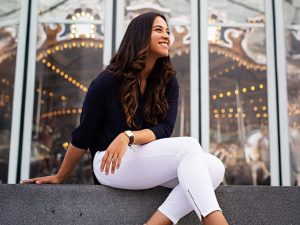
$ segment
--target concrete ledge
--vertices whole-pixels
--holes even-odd
[[[0,185],[0,225],[24,224],[28,225],[39,224],[74,224],[125,225],[141,225],[145,222],[164,200],[170,191],[170,189],[160,187],[148,190],[140,191],[128,191],[110,188],[100,185]],[[233,186],[220,186],[217,191],[218,198],[225,215],[228,219],[230,225],[287,225],[300,225],[300,188],[296,187],[271,187]],[[178,224],[183,225],[193,225],[200,224],[194,212],[192,212],[181,220]]]

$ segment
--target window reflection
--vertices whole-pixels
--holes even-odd
[[[103,68],[104,27],[104,18],[101,17],[99,12],[95,11],[92,5],[82,6],[73,5],[73,11],[56,11],[51,14],[58,13],[61,17],[63,14],[69,23],[40,23],[38,28],[35,91],[35,99],[32,138],[32,149],[31,158],[30,177],[42,176],[56,173],[62,162],[70,140],[70,135],[73,129],[78,125],[83,101],[91,81],[98,75]],[[79,163],[67,181],[67,183],[93,183],[92,176],[91,158],[89,154],[86,154]]]
[[[223,162],[226,168],[224,184],[270,184],[270,169],[268,122],[267,75],[264,18],[260,13],[249,13],[259,11],[251,9],[249,12],[250,3],[255,1],[244,2],[236,1],[210,1],[208,28],[209,54],[210,108],[210,132],[211,152],[220,158]],[[233,12],[232,7],[244,7],[244,11]],[[244,27],[233,24],[236,22],[243,22],[248,25]],[[260,7],[262,1],[256,2],[257,6],[252,5],[257,9]],[[231,27],[228,24],[236,25]],[[249,7],[245,7],[247,3]]]
[[[300,186],[300,96],[300,90],[299,92],[300,80],[299,76],[300,72],[300,58],[299,60],[300,52],[300,40],[299,36],[300,32],[299,1],[285,1],[285,22],[286,28],[285,32],[287,71],[287,79],[288,101],[289,128],[289,133],[291,164],[292,181],[292,185]]]
[[[125,22],[126,28],[130,21],[138,15],[151,11],[156,11],[166,16],[171,33],[170,36],[171,41],[170,50],[170,55],[172,63],[177,73],[176,75],[180,84],[180,94],[177,118],[174,131],[172,136],[186,136],[190,135],[190,40],[191,36],[190,23],[190,2],[182,0],[173,1],[163,0],[159,1],[145,0],[142,1],[138,0],[126,0],[125,17]]]
[[[211,0],[207,2],[209,6],[208,8],[209,16],[210,14],[209,22],[217,22],[234,23],[244,23],[251,22],[257,18],[264,18],[264,14],[265,0],[249,0],[245,1],[241,0]],[[259,23],[263,23],[261,20]]]
[[[13,98],[13,86],[15,74],[16,56],[17,47],[16,44],[16,40],[17,26],[13,27],[1,27],[0,30],[0,122],[1,120],[0,127],[0,183],[7,183],[8,167],[9,156],[11,127]]]
[[[15,71],[16,62],[17,46],[18,22],[17,20],[19,16],[19,6],[18,1],[0,1],[1,5],[0,16],[1,25],[0,23],[0,183],[7,183],[8,175],[8,166],[10,150],[11,125],[12,119],[13,93],[14,89]]]

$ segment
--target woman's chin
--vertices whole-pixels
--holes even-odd
[[[152,53],[152,57],[153,56],[158,59],[159,58],[168,57],[169,56],[169,52],[168,51],[166,52],[160,52]]]
[[[168,57],[169,56],[169,52],[163,52],[165,53],[161,53],[159,57],[161,58],[162,57]]]

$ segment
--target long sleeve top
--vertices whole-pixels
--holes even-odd
[[[72,138],[71,142],[74,146],[85,150],[89,149],[93,158],[96,152],[106,150],[107,148],[117,135],[129,129],[134,131],[136,129],[127,126],[125,113],[123,111],[122,104],[119,96],[120,84],[113,75],[112,72],[106,70],[93,80],[89,88],[84,101],[79,125],[72,133]],[[142,111],[148,95],[152,92],[151,87],[147,86],[144,94],[139,93],[138,102],[138,108],[134,118],[135,123],[142,129],[150,129],[155,135],[156,139],[165,138],[171,136],[174,127],[177,114],[179,90],[178,79],[174,76],[168,83],[165,90],[165,95],[169,106],[166,117],[161,120],[157,125],[149,125],[144,121]]]

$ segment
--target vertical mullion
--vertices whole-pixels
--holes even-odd
[[[208,45],[207,28],[208,30],[207,21],[207,16],[208,4],[207,0],[200,0],[200,29],[200,44],[200,60],[201,58],[200,71],[201,76],[200,85],[200,99],[201,113],[200,126],[201,144],[204,151],[209,152],[210,146],[210,134],[209,101],[209,62]]]
[[[14,84],[13,102],[12,113],[12,120],[10,140],[9,166],[8,171],[8,183],[16,183],[17,167],[19,144],[20,130],[21,112],[22,101],[23,81],[23,77],[25,63],[24,63],[26,47],[26,41],[28,14],[28,6],[29,4],[28,0],[21,0],[20,3],[21,10],[20,11],[18,31],[18,42],[16,62],[16,66]]]
[[[36,44],[37,34],[38,16],[37,11],[38,13],[38,0],[32,0],[31,8],[30,27],[29,50],[27,75],[26,88],[25,106],[24,125],[22,150],[21,173],[21,180],[29,178],[30,168],[31,147],[32,137],[32,127],[34,103],[35,74],[36,64]]]
[[[284,9],[282,0],[274,0],[275,16],[274,15],[276,30],[275,36],[276,40],[276,55],[277,71],[278,91],[280,91],[280,95],[278,95],[278,106],[280,110],[278,110],[279,114],[279,132],[280,142],[281,164],[281,171],[282,185],[291,185],[291,180],[290,157],[289,132],[288,104],[287,87],[286,59],[285,40],[285,34],[283,9]]]
[[[198,26],[199,28],[198,19],[198,1],[194,0],[190,1],[191,19],[191,30],[190,57],[190,104],[191,132],[191,136],[196,138],[199,139],[199,64],[198,66],[199,60],[199,48],[198,43],[199,37]]]
[[[269,129],[269,142],[270,160],[271,182],[271,186],[276,186],[280,185],[279,172],[279,160],[278,139],[277,112],[276,93],[277,87],[276,89],[275,68],[275,59],[274,55],[275,51],[274,40],[274,31],[273,24],[274,18],[272,14],[273,10],[272,9],[272,0],[265,0],[265,12],[266,22],[265,26],[266,32],[266,41],[267,63],[267,97],[268,101]]]
[[[105,28],[104,38],[103,57],[103,66],[105,67],[109,64],[112,53],[112,31],[113,17],[112,19],[113,11],[113,1],[111,0],[106,0],[105,3],[105,20],[104,24]]]
[[[116,36],[115,41],[116,39],[115,47],[115,51],[117,51],[122,40],[122,38],[124,34],[125,30],[124,26],[125,10],[125,0],[120,0],[116,1],[116,17],[117,15],[116,22]]]

